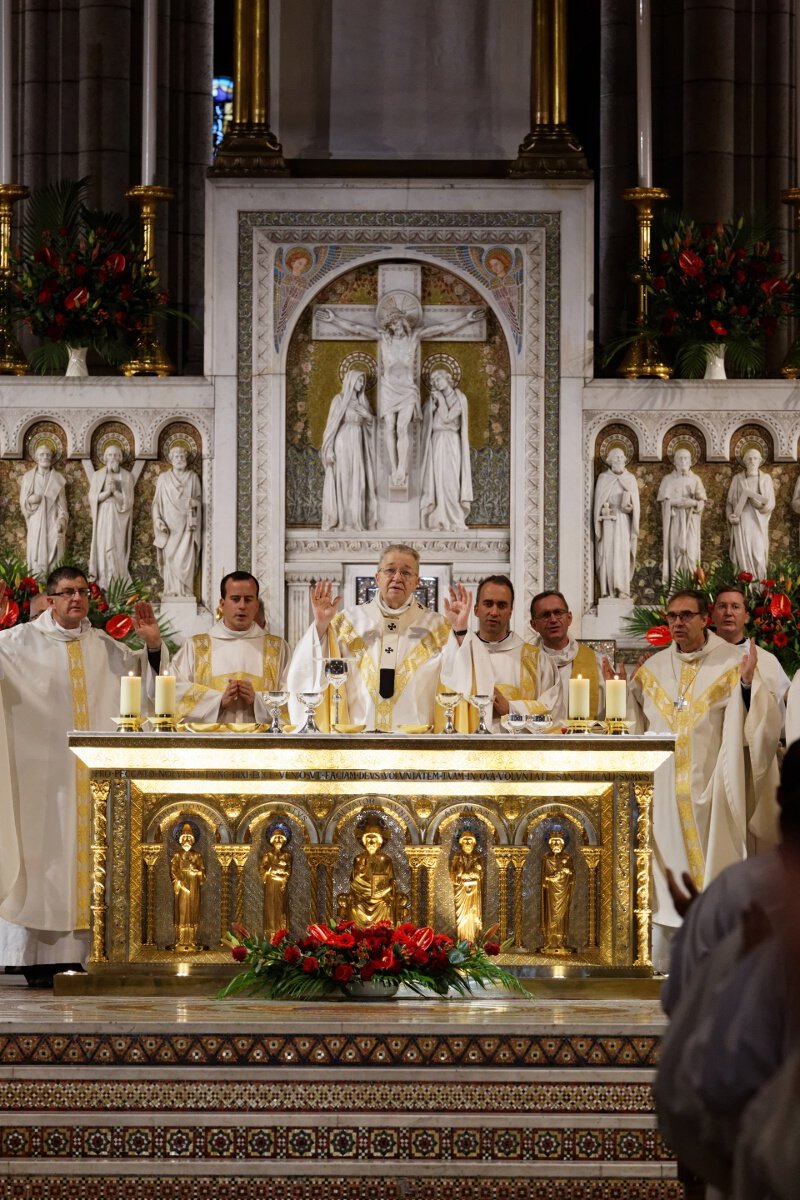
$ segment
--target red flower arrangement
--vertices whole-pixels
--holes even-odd
[[[31,197],[22,246],[15,254],[11,314],[45,342],[32,358],[37,369],[45,370],[65,363],[69,347],[92,347],[108,362],[118,365],[130,358],[133,342],[147,319],[164,310],[168,299],[155,272],[145,258],[137,225],[114,213],[95,213],[86,208],[87,178],[74,183],[60,183],[43,188]]]
[[[505,948],[490,939],[491,929],[482,945],[453,939],[447,935],[408,922],[395,927],[388,920],[362,929],[349,920],[332,925],[311,924],[303,938],[292,940],[284,928],[269,939],[258,939],[237,923],[226,936],[234,960],[245,966],[220,993],[223,997],[245,992],[262,992],[275,999],[319,999],[348,993],[348,986],[375,980],[406,985],[419,995],[429,991],[442,996],[451,990],[470,995],[471,986],[501,985],[528,995],[518,978],[491,960]]]
[[[679,217],[661,239],[661,243],[644,269],[644,280],[649,293],[647,335],[678,339],[676,366],[686,376],[702,375],[706,362],[706,347],[724,345],[732,366],[739,375],[754,375],[764,367],[763,343],[796,308],[798,295],[797,277],[786,272],[783,254],[746,224],[744,217],[732,223],[703,226]]]

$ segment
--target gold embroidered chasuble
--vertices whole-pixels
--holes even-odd
[[[268,714],[259,695],[263,691],[278,690],[283,686],[289,659],[288,646],[282,638],[266,633],[255,624],[241,636],[229,631],[218,621],[209,633],[197,635],[187,640],[171,665],[177,680],[177,713],[179,717],[193,721],[214,723],[219,722],[243,723],[268,720]],[[249,707],[240,704],[220,710],[221,698],[230,679],[249,680],[256,693],[255,706]]]
[[[555,719],[566,719],[568,712],[569,680],[579,675],[589,680],[590,690],[590,712],[593,718],[602,719],[604,714],[604,688],[601,684],[602,674],[602,656],[590,647],[571,638],[568,644],[562,651],[549,651],[541,643],[543,656],[551,662],[560,678],[561,693],[551,711]]]
[[[329,627],[323,656],[346,658],[350,666],[345,685],[341,690],[339,717],[341,723],[364,724],[368,730],[390,731],[401,725],[433,724],[435,696],[441,672],[446,678],[458,648],[449,624],[442,616],[425,608],[414,599],[408,610],[397,615],[397,654],[393,695],[386,699],[379,695],[379,665],[385,616],[375,601],[345,610],[334,617]],[[288,677],[293,720],[299,721],[301,714],[295,698],[298,692],[320,688],[323,648],[312,625],[295,649]],[[332,689],[322,681],[323,700],[316,712],[316,721],[321,729],[330,729],[334,709]]]
[[[748,711],[739,682],[743,647],[732,646],[711,633],[702,651],[682,656],[673,646],[651,657],[635,674],[629,685],[630,716],[638,729],[675,733],[675,805],[672,812],[653,813],[657,870],[668,866],[677,875],[687,869],[698,887],[704,887],[726,866],[747,856],[748,827],[755,822],[766,828],[775,784],[775,759],[781,723],[776,699],[757,669],[752,685]]]
[[[16,627],[0,637],[0,668],[3,722],[9,750],[9,764],[0,781],[0,827],[8,831],[0,874],[0,917],[28,930],[28,945],[37,941],[37,931],[64,933],[88,928],[90,889],[90,799],[88,773],[79,768],[66,743],[69,729],[114,730],[111,718],[119,712],[120,675],[146,670],[146,651],[134,653],[86,623],[78,636],[68,636],[47,612],[35,622]],[[44,941],[37,951],[25,952],[22,962],[49,961]]]
[[[453,687],[466,695],[473,694],[493,695],[496,688],[506,697],[511,712],[528,713],[550,712],[557,706],[560,695],[560,684],[556,669],[538,644],[527,642],[512,632],[500,643],[484,643],[474,630],[464,637],[456,659],[453,675]],[[474,733],[479,719],[477,710],[472,704],[458,705],[456,713],[456,726],[460,732]],[[488,709],[487,720],[495,730],[500,730],[502,722]]]

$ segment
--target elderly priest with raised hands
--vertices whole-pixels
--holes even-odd
[[[727,866],[748,856],[748,841],[756,831],[762,847],[777,841],[777,807],[775,799],[778,777],[776,757],[782,721],[775,696],[757,668],[758,652],[752,639],[745,647],[731,645],[707,629],[708,603],[701,591],[680,591],[671,597],[666,611],[673,644],[649,658],[634,674],[628,687],[629,713],[635,729],[675,734],[675,806],[659,805],[654,812],[656,906],[653,914],[656,926],[678,924],[663,872],[669,867],[677,877],[687,871],[697,888],[703,888]]]
[[[153,674],[166,666],[168,657],[151,604],[139,601],[134,608],[133,626],[145,648],[135,653],[91,625],[88,619],[90,589],[83,572],[72,567],[59,567],[47,579],[48,610],[37,619],[0,634],[0,693],[2,700],[0,740],[0,964],[23,967],[29,982],[50,983],[53,972],[67,964],[81,964],[88,953],[90,882],[90,806],[89,774],[67,748],[68,730],[113,730],[112,718],[120,711],[120,677],[131,672],[146,677],[147,692],[153,696]],[[0,613],[7,609],[8,588],[0,584]]]
[[[334,595],[330,580],[315,582],[310,591],[314,621],[296,647],[289,670],[288,686],[292,694],[293,713],[297,693],[321,689],[324,658],[346,658],[349,667],[340,712],[340,721],[365,726],[367,730],[390,731],[402,726],[433,726],[436,692],[441,680],[449,684],[458,644],[467,627],[472,594],[457,583],[444,603],[445,617],[422,606],[414,595],[419,583],[419,555],[415,549],[402,543],[386,547],[376,572],[378,591],[373,601],[338,612],[340,597]],[[315,717],[321,729],[330,729],[332,704],[328,688]]]
[[[250,573],[236,570],[224,576],[220,585],[219,618],[208,633],[198,634],[188,639],[175,657],[173,668],[176,677],[177,713],[188,722],[242,724],[267,721],[268,715],[261,693],[281,689],[284,685],[290,656],[287,644],[282,638],[268,633],[259,623],[259,583]]]
[[[503,575],[490,575],[479,582],[473,611],[478,623],[478,630],[470,630],[463,638],[454,669],[453,681],[456,689],[466,695],[487,695],[492,697],[491,729],[497,733],[503,719],[510,713],[548,713],[557,708],[561,699],[561,685],[556,667],[540,645],[525,641],[510,629],[514,600],[514,589],[511,580]],[[466,717],[470,732],[476,728],[478,719],[475,708],[471,705],[457,715],[461,722]]]

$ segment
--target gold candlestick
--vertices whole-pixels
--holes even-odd
[[[13,375],[23,375],[28,373],[28,364],[17,340],[9,314],[9,302],[13,274],[10,263],[11,232],[13,205],[18,200],[26,198],[29,194],[29,189],[24,185],[9,183],[0,184],[0,374]]]
[[[655,341],[650,338],[643,338],[632,343],[628,349],[618,370],[618,374],[626,378],[657,377],[665,380],[671,378],[672,370],[660,358]],[[631,201],[636,208],[639,237],[639,259],[642,264],[649,263],[651,251],[651,235],[654,202],[669,199],[669,192],[660,188],[635,187],[627,189],[622,193],[623,199]],[[648,303],[647,290],[643,274],[639,271],[630,278],[638,286],[636,324],[643,328],[647,325]]]
[[[133,356],[121,369],[124,376],[145,375],[167,376],[174,373],[174,367],[159,340],[155,328],[155,318],[151,316],[145,319],[142,330],[137,339]],[[142,226],[144,255],[148,269],[154,273],[156,203],[171,200],[174,194],[172,189],[163,186],[139,184],[129,189],[125,194],[127,198],[140,205]]]
[[[785,189],[781,191],[781,201],[793,208],[794,220],[794,256],[795,271],[800,267],[800,187]],[[791,379],[800,378],[800,321],[795,317],[795,334],[780,371],[784,378]]]

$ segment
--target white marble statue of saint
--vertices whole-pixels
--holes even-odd
[[[320,455],[325,470],[322,507],[322,529],[362,530],[375,529],[377,521],[374,432],[374,415],[366,394],[366,373],[359,369],[351,369],[346,373],[341,391],[332,400],[323,437]]]
[[[421,498],[421,522],[423,528],[435,530],[464,530],[473,498],[468,428],[468,408],[466,395],[454,385],[453,375],[446,368],[436,368],[430,375],[430,398],[425,408],[422,438]]]
[[[766,577],[769,554],[769,519],[775,507],[775,494],[770,474],[760,469],[764,459],[758,446],[750,445],[742,452],[741,461],[744,469],[732,479],[727,497],[726,512],[730,532],[729,555],[736,572],[749,572],[757,581]]]
[[[92,473],[89,491],[89,501],[93,525],[89,566],[90,574],[104,590],[113,579],[129,579],[129,560],[131,547],[134,494],[134,480],[131,472],[122,467],[123,451],[119,442],[109,442],[103,452],[104,466]]]
[[[638,484],[634,475],[626,469],[627,463],[625,452],[621,446],[612,446],[606,458],[607,470],[601,473],[596,480],[593,512],[597,574],[601,597],[629,598],[631,594],[631,581],[635,570],[640,520],[640,500]]]
[[[202,509],[201,486],[199,476],[188,467],[189,446],[179,440],[171,445],[167,456],[172,468],[158,475],[152,508],[154,543],[157,553],[157,563],[164,582],[163,597],[193,597],[195,576],[197,572],[201,543]]]
[[[27,524],[27,544],[26,557],[28,568],[34,575],[47,576],[55,564],[64,558],[68,514],[65,477],[52,468],[54,449],[50,441],[41,441],[33,452],[36,466],[23,475],[20,486],[20,507]]]
[[[320,319],[345,332],[376,339],[380,347],[380,390],[379,415],[384,427],[384,437],[390,466],[392,486],[405,487],[408,477],[410,438],[409,430],[412,420],[421,418],[421,404],[418,380],[419,347],[423,339],[429,340],[460,329],[483,318],[483,309],[474,309],[452,320],[417,329],[415,315],[391,304],[391,295],[383,298],[379,317],[372,326],[345,318],[333,308],[319,307],[318,314]]]
[[[701,480],[692,470],[692,452],[687,446],[678,446],[673,455],[673,470],[662,480],[657,498],[662,507],[662,527],[663,543],[662,566],[662,582],[666,587],[677,572],[694,572],[700,562],[701,552],[701,516],[708,498]]]

